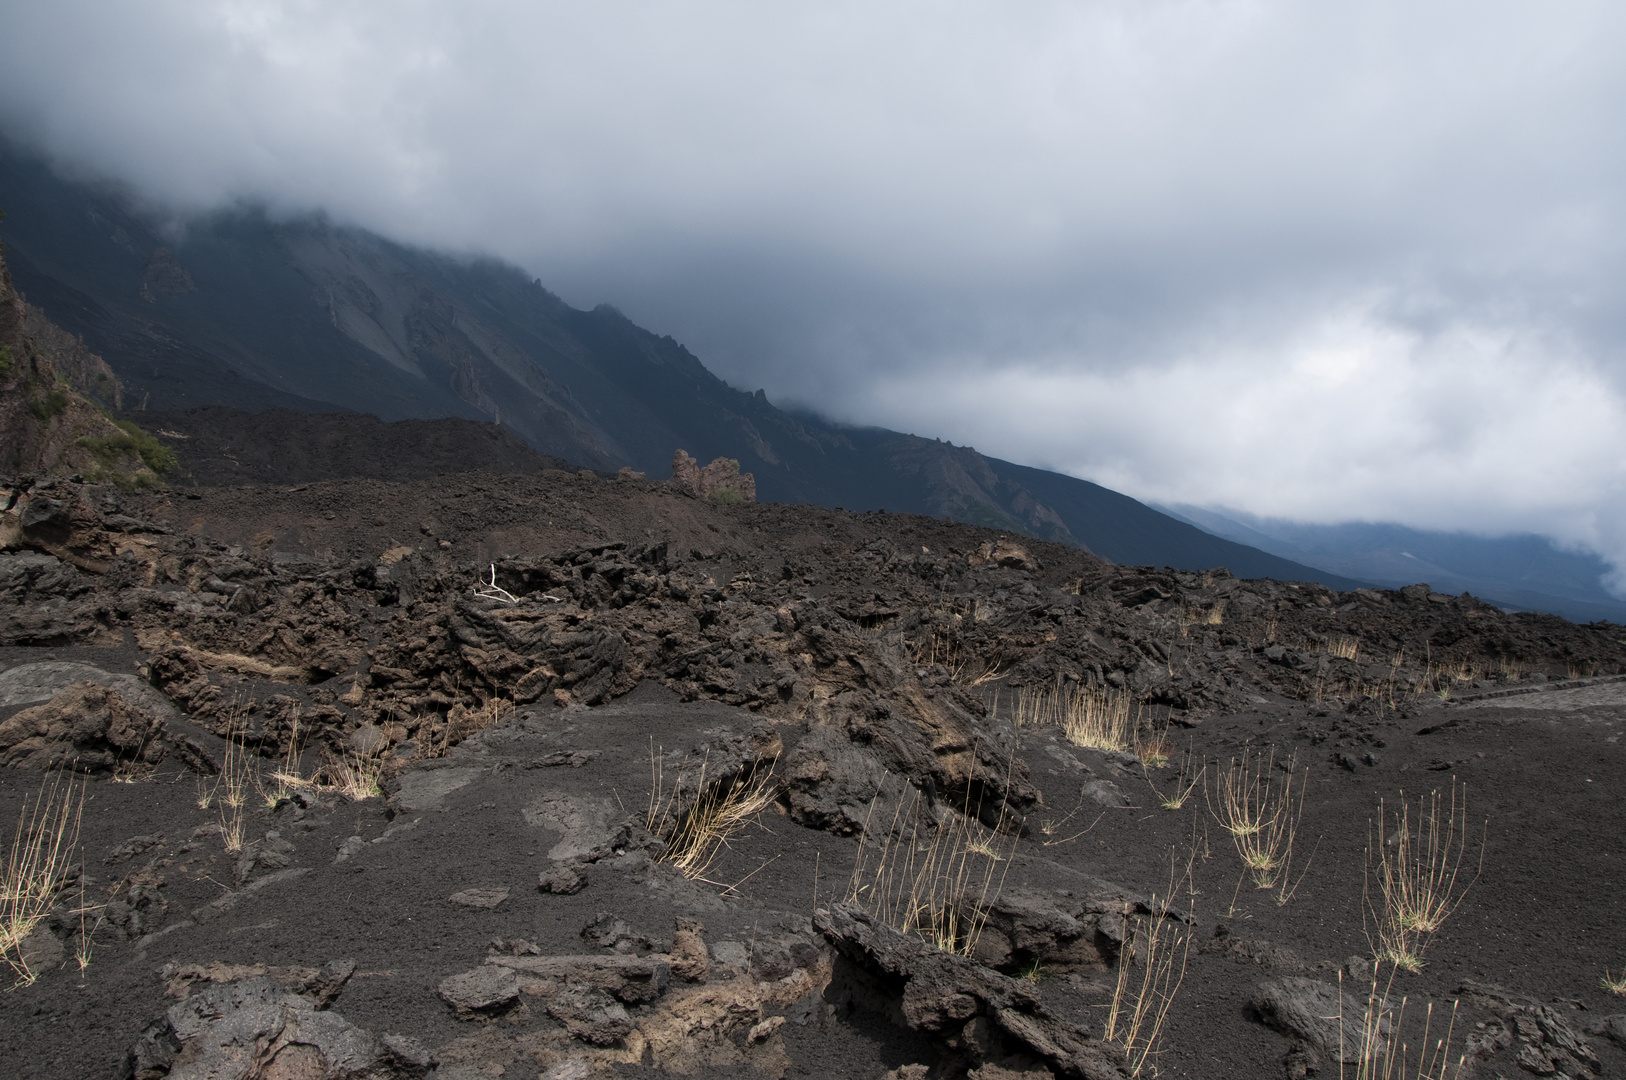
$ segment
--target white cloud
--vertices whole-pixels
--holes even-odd
[[[1277,0],[1111,0],[1012,4],[883,0],[792,6],[739,2],[224,2],[7,4],[0,44],[0,124],[80,166],[123,177],[158,199],[193,209],[250,196],[292,212],[314,207],[405,240],[518,260],[577,304],[609,300],[652,328],[678,336],[729,379],[835,413],[975,442],[986,451],[1059,466],[1139,494],[1322,521],[1375,515],[1423,526],[1532,529],[1593,546],[1626,566],[1621,502],[1626,170],[1618,119],[1626,78],[1618,57],[1626,10],[1610,3],[1388,2],[1298,4]]]

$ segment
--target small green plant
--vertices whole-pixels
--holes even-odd
[[[8,378],[13,370],[14,360],[11,348],[10,346],[4,346],[0,348],[0,378]]]
[[[70,400],[68,394],[59,388],[54,388],[41,397],[31,399],[28,404],[28,410],[37,419],[43,423],[48,422],[68,408]]]
[[[719,505],[730,506],[740,505],[743,501],[743,496],[739,491],[731,489],[724,489],[713,492],[711,499]]]
[[[90,451],[104,468],[112,468],[123,455],[134,454],[152,471],[161,476],[166,475],[176,467],[177,461],[174,452],[141,427],[130,421],[115,421],[116,426],[121,429],[121,434],[99,438],[85,438],[78,440],[78,445]]]
[[[1613,996],[1626,997],[1626,971],[1619,976],[1612,976],[1607,969],[1600,981],[1600,986]]]

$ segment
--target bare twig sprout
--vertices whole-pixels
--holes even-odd
[[[1466,1054],[1459,1055],[1453,1069],[1449,1054],[1458,1004],[1454,1001],[1444,1036],[1435,1037],[1432,1025],[1434,1008],[1432,1002],[1425,1008],[1423,1029],[1414,1054],[1411,1046],[1406,1040],[1406,1011],[1409,1000],[1403,996],[1396,1007],[1389,994],[1395,970],[1392,965],[1387,980],[1381,980],[1381,962],[1375,965],[1359,1025],[1352,1039],[1346,1040],[1345,1032],[1353,1029],[1355,1018],[1343,1016],[1340,992],[1339,1080],[1439,1080],[1460,1076],[1466,1061]],[[1351,1052],[1355,1061],[1346,1064]]]
[[[1165,916],[1168,908],[1153,895],[1150,906],[1152,915],[1131,918],[1125,911],[1125,935],[1118,962],[1118,973],[1103,1030],[1103,1038],[1122,1047],[1133,1077],[1149,1071],[1156,1073],[1154,1058],[1165,1021],[1184,978],[1191,944],[1191,932]]]

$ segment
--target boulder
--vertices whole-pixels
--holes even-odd
[[[148,768],[162,760],[167,749],[164,720],[129,701],[117,691],[88,681],[69,687],[44,704],[22,710],[0,725],[0,763],[41,771],[56,768],[72,768],[82,771],[108,771],[120,766]]]

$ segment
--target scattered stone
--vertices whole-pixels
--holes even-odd
[[[208,986],[170,1008],[163,1019],[145,1030],[127,1057],[126,1075],[184,1080],[255,1080],[319,1078],[323,1080],[360,1080],[373,1076],[380,1059],[380,1046],[371,1034],[330,1011],[319,1011],[308,998],[286,992],[267,976]],[[245,1056],[245,1047],[254,1047],[253,1057]]]
[[[703,936],[704,927],[698,920],[679,917],[669,952],[672,973],[688,982],[704,982],[709,974],[709,955]]]
[[[1109,780],[1096,779],[1084,784],[1081,793],[1081,798],[1091,801],[1108,808],[1120,808],[1130,806],[1129,799],[1117,785]]]
[[[486,963],[509,972],[512,978],[517,972],[521,982],[551,980],[572,986],[583,986],[601,990],[628,1004],[638,1004],[654,1000],[665,992],[670,982],[671,963],[662,956],[638,957],[615,955],[567,956],[511,956],[493,955],[487,957]]]
[[[505,887],[500,888],[479,888],[463,890],[453,894],[448,898],[451,903],[474,908],[490,910],[496,908],[508,898],[510,890]]]
[[[93,682],[83,682],[62,691],[45,704],[24,709],[0,724],[0,763],[40,771],[67,767],[88,772],[109,771],[122,766],[148,769],[162,761],[167,750],[164,719],[126,700],[119,692]]]
[[[587,878],[580,869],[561,863],[539,874],[539,887],[542,892],[563,895],[572,895],[582,890],[587,885]]]
[[[958,1036],[971,1021],[987,1020],[992,1030],[981,1043],[994,1051],[988,1055],[998,1060],[1020,1051],[1048,1063],[1061,1075],[1095,1080],[1128,1076],[1118,1047],[1092,1038],[1085,1028],[1051,1015],[1029,985],[989,970],[964,957],[934,948],[915,937],[901,934],[875,921],[860,908],[839,904],[815,914],[814,923],[840,953],[864,969],[874,971],[889,983],[902,983],[900,1015],[909,1028],[944,1038]]]
[[[120,863],[160,845],[165,841],[161,832],[134,837],[115,848],[104,861],[108,865]]]
[[[487,965],[447,978],[440,983],[438,994],[464,1018],[479,1012],[495,1009],[513,1001],[520,993],[518,981],[514,971],[507,968]]]
[[[1622,1049],[1626,1049],[1626,1014],[1615,1014],[1603,1018],[1598,1022],[1587,1029],[1589,1034],[1607,1037]]]
[[[367,846],[361,836],[352,836],[345,839],[340,845],[334,860],[334,864],[340,864],[347,861],[360,853]]]
[[[404,1072],[406,1076],[415,1078],[423,1076],[438,1063],[434,1055],[415,1038],[398,1034],[386,1033],[379,1039],[384,1059],[399,1072]]]

